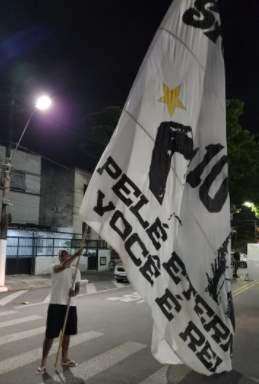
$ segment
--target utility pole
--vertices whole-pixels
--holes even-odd
[[[5,280],[6,259],[7,247],[7,239],[9,220],[8,206],[10,205],[9,196],[11,181],[11,170],[13,159],[18,149],[22,139],[28,128],[30,124],[32,118],[36,110],[45,111],[49,109],[52,104],[52,101],[50,97],[46,95],[42,95],[37,98],[34,108],[31,112],[27,120],[20,136],[13,151],[12,150],[12,135],[14,112],[15,104],[15,100],[13,96],[14,92],[12,92],[8,123],[8,143],[6,148],[6,152],[5,161],[3,165],[1,185],[2,187],[2,198],[0,224],[0,292],[6,291]]]
[[[1,216],[0,227],[0,292],[8,291],[5,285],[6,256],[7,246],[7,239],[9,220],[8,206],[10,205],[9,196],[11,180],[11,148],[13,121],[13,111],[15,102],[12,96],[11,102],[8,121],[8,142],[6,147],[5,160],[3,165],[1,178],[2,190]]]

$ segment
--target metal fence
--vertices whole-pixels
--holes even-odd
[[[33,274],[35,269],[35,259],[38,257],[50,257],[57,256],[61,249],[65,249],[72,254],[81,247],[82,238],[67,237],[63,235],[60,237],[57,236],[53,237],[31,236],[8,236],[7,241],[7,248],[6,271],[7,274]],[[102,240],[85,240],[84,247],[82,254],[83,256],[90,257],[91,262],[98,257],[98,253],[99,249],[107,249],[108,247],[106,242]]]
[[[81,245],[81,238],[61,237],[40,237],[32,236],[28,237],[20,236],[8,236],[7,243],[7,258],[28,258],[40,256],[58,256],[59,250],[64,249],[68,250],[70,252],[75,252]],[[85,240],[85,253],[88,253],[94,250],[99,249],[107,249],[108,247],[106,242],[102,240]]]

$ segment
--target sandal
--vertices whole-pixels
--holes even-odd
[[[47,371],[45,366],[41,367],[41,366],[37,368],[36,374],[41,374],[42,375],[46,373]]]
[[[65,367],[74,367],[78,366],[78,362],[77,364],[74,360],[68,360],[63,362],[62,361],[62,366]]]

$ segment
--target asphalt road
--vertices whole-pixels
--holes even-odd
[[[148,307],[130,286],[122,287],[111,286],[103,290],[97,290],[91,294],[83,295],[77,299],[79,318],[79,335],[72,338],[71,351],[71,356],[79,363],[78,367],[65,371],[60,375],[55,374],[54,361],[57,347],[53,348],[48,363],[48,375],[40,376],[35,374],[40,359],[43,336],[45,328],[48,289],[40,289],[24,292],[4,305],[0,298],[0,384],[14,384],[18,383],[29,384],[39,384],[46,383],[51,384],[63,382],[71,384],[168,384],[173,382],[185,384],[213,383],[242,384],[259,382],[259,366],[258,362],[259,336],[258,318],[259,306],[259,285],[251,282],[244,282],[242,286],[233,286],[237,319],[237,327],[233,365],[234,371],[229,375],[218,379],[201,377],[187,370],[183,371],[162,366],[154,360],[150,352],[150,346],[152,323]]]

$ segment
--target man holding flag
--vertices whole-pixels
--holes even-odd
[[[169,364],[183,363],[199,373],[210,375],[231,370],[231,359],[234,323],[230,278],[230,259],[229,255],[230,225],[227,166],[224,66],[218,0],[174,0],[161,24],[147,53],[125,105],[116,130],[93,175],[80,210],[83,218],[121,257],[133,286],[145,299],[151,309],[154,322],[152,345],[152,353],[161,363]]]

